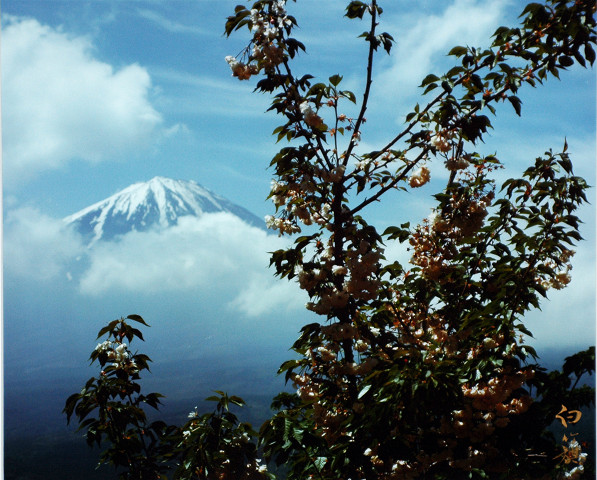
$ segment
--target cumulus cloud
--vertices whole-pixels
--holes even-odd
[[[70,35],[59,29],[40,24],[37,20],[10,16],[3,25],[2,54],[4,173],[6,184],[21,183],[42,170],[59,168],[75,158],[93,162],[123,157],[152,144],[163,122],[161,115],[150,104],[151,79],[146,70],[135,64],[116,69],[94,57],[93,45],[88,38]]]
[[[34,208],[23,207],[8,212],[5,217],[3,246],[4,250],[4,265],[6,272],[21,278],[28,278],[36,280],[51,280],[68,275],[68,268],[71,263],[84,252],[85,248],[82,243],[79,235],[69,229],[65,229],[62,221],[43,214]]]
[[[236,216],[226,213],[207,214],[201,217],[181,217],[178,225],[167,229],[127,233],[119,241],[101,242],[87,248],[79,234],[66,227],[62,220],[50,217],[29,206],[8,211],[5,219],[4,236],[4,260],[6,272],[11,276],[10,282],[47,281],[75,286],[82,298],[98,300],[112,298],[137,296],[147,298],[166,295],[187,296],[192,304],[200,299],[204,304],[223,312],[232,312],[248,317],[266,316],[274,312],[303,312],[306,298],[295,283],[275,278],[273,269],[268,268],[270,252],[284,247],[288,241],[246,224]]]
[[[273,271],[268,268],[268,252],[281,248],[284,241],[257,228],[249,226],[236,217],[226,213],[204,215],[198,218],[190,217],[181,218],[178,225],[162,231],[136,232],[127,233],[119,242],[97,243],[89,252],[89,267],[80,280],[80,292],[93,297],[117,291],[144,294],[163,292],[189,292],[216,298],[228,308],[239,310],[249,316],[258,316],[275,307],[298,308],[305,306],[296,286],[273,278]]]

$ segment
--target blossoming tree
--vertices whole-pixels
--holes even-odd
[[[225,25],[227,35],[246,26],[250,33],[249,44],[240,56],[225,58],[239,81],[258,77],[255,90],[272,95],[271,109],[284,118],[273,134],[286,144],[271,162],[275,177],[270,196],[277,210],[266,222],[281,235],[293,234],[291,247],[273,253],[270,261],[278,276],[295,280],[311,299],[307,305],[321,320],[304,326],[292,349],[299,355],[279,368],[298,393],[281,393],[272,403],[277,412],[260,428],[259,447],[266,459],[285,466],[289,478],[345,479],[576,478],[583,473],[586,456],[577,445],[568,462],[560,462],[561,445],[546,430],[563,404],[575,409],[593,402],[591,389],[570,384],[570,376],[593,372],[594,349],[568,358],[562,372],[548,374],[537,364],[534,350],[523,343],[524,315],[552,288],[561,289],[568,283],[573,244],[581,239],[575,210],[585,201],[585,181],[574,176],[565,141],[561,153],[548,152],[531,164],[521,177],[496,185],[491,174],[501,166],[497,157],[476,151],[499,108],[507,103],[521,115],[520,89],[537,86],[576,63],[594,64],[595,0],[553,0],[525,7],[519,28],[498,28],[488,49],[456,46],[449,52],[456,65],[443,75],[430,74],[421,81],[427,104],[414,107],[401,131],[388,132],[388,140],[374,151],[362,152],[361,133],[372,88],[373,57],[382,49],[390,55],[394,42],[390,34],[378,31],[382,9],[376,0],[348,2],[346,17],[368,22],[363,38],[368,44],[362,99],[341,87],[342,77],[336,73],[323,83],[293,69],[293,59],[306,47],[291,36],[297,22],[287,11],[285,0],[259,0],[249,8],[238,6]],[[176,465],[175,478],[261,478],[270,475],[257,459],[257,447],[247,439],[254,432],[229,412],[227,404],[243,402],[220,392],[215,414],[193,417],[181,429],[161,423],[146,425],[141,402],[157,408],[157,393],[142,397],[133,382],[148,360],[127,355],[122,339],[141,335],[121,319],[103,330],[114,338],[99,345],[92,355],[104,368],[99,379],[91,379],[84,392],[71,396],[64,411],[78,416],[91,444],[105,434],[115,446],[103,458],[121,467],[138,463],[145,473],[123,473],[131,478],[155,478]],[[429,217],[380,230],[365,220],[366,207],[394,191],[406,191],[424,186],[438,169],[448,169],[448,181],[434,197],[437,202]],[[120,408],[136,428],[112,431],[115,421],[110,417],[82,420],[96,409]],[[391,242],[401,243],[413,253],[409,265],[385,259],[384,247]],[[115,388],[102,405],[91,392],[101,384]],[[350,103],[357,105],[354,118],[345,113]],[[123,444],[122,435],[135,441]]]

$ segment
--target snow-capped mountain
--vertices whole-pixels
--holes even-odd
[[[65,223],[72,226],[92,244],[99,240],[110,240],[131,231],[144,231],[154,228],[163,228],[177,224],[180,217],[192,215],[198,217],[206,213],[229,212],[251,225],[264,228],[264,222],[245,209],[210,191],[193,181],[175,180],[163,177],[156,177],[146,182],[136,183],[109,197],[65,218]]]

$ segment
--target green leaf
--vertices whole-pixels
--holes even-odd
[[[151,360],[150,357],[144,354],[137,354],[133,356],[135,362],[140,370],[150,370],[148,364]]]
[[[380,42],[383,46],[385,51],[389,54],[390,54],[392,46],[394,42],[394,38],[389,34],[384,32],[378,36],[377,37]]]
[[[306,51],[305,45],[299,41],[293,38],[287,38],[285,43],[286,43],[288,54],[290,58],[294,58],[298,50]]]
[[[66,414],[67,416],[67,424],[70,424],[70,420],[73,413],[76,405],[78,401],[81,397],[81,394],[75,393],[68,397],[67,402],[66,400],[65,406],[62,412]]]
[[[579,352],[571,356],[565,358],[565,361],[563,367],[563,371],[566,376],[574,373],[578,379],[585,373],[590,374],[595,371],[595,347],[591,345],[587,350]]]
[[[577,62],[581,65],[586,68],[586,63],[584,58],[581,53],[577,50],[576,49],[573,53],[573,55]]]
[[[150,327],[149,326],[140,315],[134,314],[130,315],[125,318],[144,324],[143,325]]]
[[[440,79],[439,77],[433,74],[430,74],[426,76],[421,83],[420,87],[423,87],[431,83],[439,81]]]
[[[361,390],[358,395],[358,399],[360,399],[365,396],[372,386],[371,384],[367,384],[369,385],[365,385],[365,387],[361,389]]]
[[[107,333],[113,331],[115,328],[120,322],[120,320],[115,320],[111,322],[108,325],[100,330],[97,335],[96,339],[98,339]]]
[[[538,3],[534,2],[526,5],[526,6],[522,12],[519,17],[523,17],[526,13],[534,14],[538,9],[542,9],[543,7],[544,6]]]
[[[405,120],[407,123],[411,121],[417,114],[416,112],[409,112],[411,113],[407,114]]]
[[[277,373],[280,374],[284,372],[285,371],[290,370],[298,366],[302,363],[298,360],[288,360],[283,363],[279,368]]]
[[[454,78],[465,72],[464,68],[460,66],[453,66],[444,76],[444,77],[453,81]]]
[[[345,16],[351,19],[357,18],[362,19],[364,14],[368,7],[364,2],[360,1],[352,1],[346,8],[346,12]]]
[[[238,406],[244,406],[246,403],[241,397],[235,396],[234,395],[229,397],[229,401]]]
[[[382,235],[383,237],[387,237],[390,240],[398,240],[401,244],[405,241],[410,237],[411,233],[409,229],[409,223],[401,225],[401,227],[391,226],[386,228]]]
[[[585,57],[589,62],[592,66],[594,64],[596,56],[595,52],[591,45],[588,42],[585,46]]]
[[[508,99],[514,108],[518,116],[521,116],[521,104],[522,104],[521,100],[517,97],[513,95],[509,96],[508,95]]]
[[[353,92],[349,91],[342,91],[338,93],[342,96],[346,98],[353,103],[357,104],[356,103],[356,97]]]
[[[144,339],[141,331],[137,329],[133,328],[131,328],[130,331],[132,334],[141,340],[144,341]]]
[[[565,55],[561,55],[558,60],[561,66],[565,67],[569,67],[573,65],[574,64],[574,60],[570,57]]]
[[[341,81],[343,77],[337,74],[330,77],[329,78],[330,83],[334,86],[337,87],[338,85]]]
[[[437,83],[432,83],[428,85],[427,86],[422,94],[425,95],[439,86],[438,85]],[[411,113],[411,119],[413,115],[414,117],[414,113]]]
[[[466,47],[460,46],[455,46],[449,51],[448,55],[453,56],[460,57],[466,54],[468,50]]]
[[[507,38],[510,33],[510,28],[504,26],[500,26],[494,33],[492,36],[497,38],[498,36],[502,39]]]
[[[452,91],[452,85],[447,81],[445,80],[441,82],[442,89],[443,88],[447,93],[451,93]]]

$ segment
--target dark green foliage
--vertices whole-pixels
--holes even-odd
[[[107,334],[108,340],[95,348],[90,356],[92,363],[98,362],[101,369],[99,376],[90,378],[81,392],[72,395],[67,399],[64,411],[69,423],[74,416],[78,422],[78,429],[85,431],[88,445],[105,448],[100,457],[100,464],[113,464],[121,479],[132,480],[167,479],[170,472],[173,479],[263,479],[269,476],[258,469],[256,444],[251,440],[256,435],[249,423],[240,423],[235,415],[230,410],[231,405],[241,407],[245,404],[241,398],[218,391],[206,400],[216,402],[215,412],[199,415],[196,411],[190,413],[188,422],[181,427],[167,424],[159,420],[149,423],[143,405],[157,410],[163,397],[160,393],[141,394],[140,373],[148,368],[149,357],[138,353],[131,355],[122,340],[142,339],[142,333],[129,325],[126,320],[131,320],[149,326],[139,315],[131,315],[111,322],[99,332],[98,338]]]
[[[141,332],[119,319],[100,331],[110,339],[91,353],[103,372],[67,401],[66,417],[77,416],[90,444],[110,443],[101,460],[126,469],[121,478],[161,478],[173,467],[174,478],[262,478],[268,475],[256,460],[259,447],[267,460],[283,467],[290,479],[464,479],[557,478],[586,460],[579,448],[563,445],[550,429],[558,414],[594,406],[594,390],[580,381],[595,371],[594,348],[567,358],[561,371],[548,372],[539,365],[535,351],[521,340],[521,334],[530,335],[523,317],[554,289],[566,287],[574,247],[581,239],[576,211],[586,200],[586,181],[574,175],[565,141],[561,153],[545,152],[517,179],[508,179],[498,190],[491,177],[500,164],[497,156],[476,153],[476,145],[484,141],[500,104],[509,103],[517,115],[522,115],[521,89],[537,86],[577,63],[584,67],[595,63],[595,0],[551,0],[527,5],[516,28],[499,27],[488,49],[458,46],[449,51],[456,64],[442,76],[428,74],[422,81],[423,94],[436,96],[406,115],[406,126],[379,149],[356,154],[372,84],[373,58],[380,46],[389,54],[395,39],[376,30],[382,10],[376,2],[350,1],[345,12],[349,20],[371,18],[368,30],[360,36],[369,43],[362,103],[350,91],[340,90],[342,76],[336,73],[323,82],[293,73],[290,62],[304,45],[290,37],[296,22],[276,0],[255,1],[251,10],[239,5],[226,23],[226,35],[247,26],[253,37],[239,58],[227,57],[234,75],[243,80],[262,73],[255,91],[273,95],[270,110],[282,116],[282,124],[272,131],[277,141],[289,142],[270,162],[276,179],[270,192],[277,211],[267,222],[281,234],[301,232],[307,226],[310,233],[296,236],[291,247],[272,252],[270,263],[278,277],[296,280],[309,296],[308,306],[321,320],[304,326],[292,348],[300,358],[287,361],[278,370],[298,389],[296,394],[282,393],[271,404],[277,412],[260,428],[258,446],[249,440],[256,433],[230,411],[230,405],[242,406],[243,400],[217,391],[215,413],[193,416],[180,428],[157,422],[146,426],[143,404],[158,408],[160,394],[142,395],[137,381],[150,360],[141,354],[119,357],[124,339],[142,338]],[[450,174],[445,186],[436,194],[433,215],[418,225],[389,226],[382,235],[360,215],[389,191],[419,188],[430,180],[430,160],[443,162]],[[392,242],[408,245],[412,255],[409,265],[384,260],[384,247]],[[358,113],[354,119],[341,113],[346,100],[357,105]],[[128,318],[144,324],[139,316]],[[97,411],[99,418],[86,418]]]

